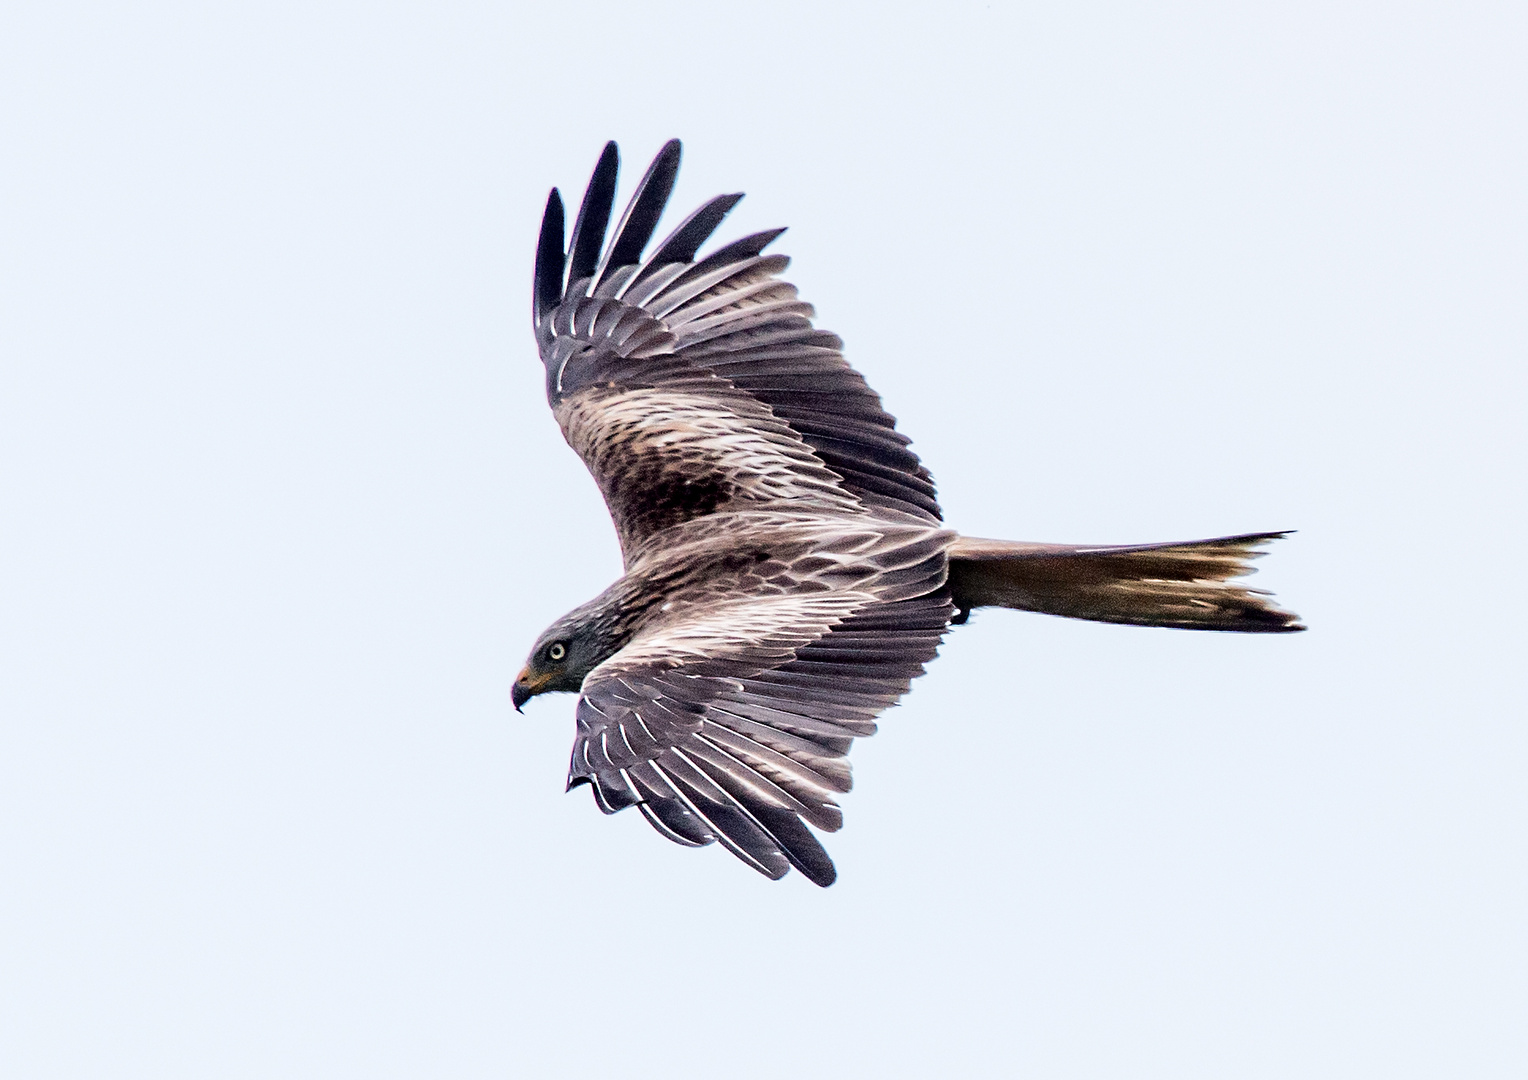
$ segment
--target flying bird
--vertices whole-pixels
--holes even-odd
[[[1298,632],[1298,618],[1237,581],[1280,531],[1170,544],[1087,547],[970,538],[944,526],[933,480],[863,377],[844,360],[840,338],[813,325],[813,309],[782,279],[789,259],[765,251],[784,229],[755,233],[696,256],[742,195],[719,195],[696,210],[644,257],[675,182],[682,150],[675,139],[660,149],[606,241],[616,190],[619,151],[612,141],[601,154],[564,247],[564,204],[553,188],[542,221],[534,269],[533,324],[554,417],[602,491],[622,547],[625,575],[597,597],[557,620],[539,637],[511,692],[516,710],[542,692],[577,692],[576,735],[567,788],[587,784],[605,814],[635,806],[662,835],[685,846],[719,844],[771,879],[795,868],[820,887],[833,883],[837,871],[812,829],[833,833],[843,824],[836,796],[851,789],[847,751],[925,670],[946,632],[980,606],[996,606],[1104,622],[1236,632]]]

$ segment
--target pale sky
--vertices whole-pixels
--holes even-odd
[[[1521,670],[1528,315],[1528,18],[1520,4],[754,5],[317,3],[12,4],[0,22],[0,1072],[8,1077],[617,1077],[1490,1078],[1528,1075],[1528,720]],[[548,187],[576,200],[605,139],[622,143],[624,192],[667,137],[686,140],[670,224],[713,193],[749,192],[717,239],[782,224],[796,282],[934,471],[950,524],[973,535],[1070,542],[1147,542],[1294,527],[1258,578],[1313,627],[1289,638],[1110,627],[990,610],[960,628],[876,737],[857,744],[833,888],[764,880],[722,851],[670,845],[632,811],[606,819],[583,790],[564,795],[574,699],[544,696],[516,716],[509,686],[536,634],[619,573],[618,546],[595,488],[548,415],[529,325],[530,261]]]

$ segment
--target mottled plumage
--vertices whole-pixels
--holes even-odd
[[[811,828],[834,832],[843,822],[834,796],[850,789],[847,750],[925,669],[947,628],[986,604],[1102,621],[1234,631],[1289,631],[1303,628],[1262,594],[1234,583],[1277,532],[1179,544],[1089,548],[972,539],[943,527],[932,479],[862,377],[846,364],[838,337],[812,326],[813,309],[780,277],[789,260],[762,252],[783,230],[752,234],[695,261],[700,248],[742,196],[720,195],[697,210],[643,258],[674,184],[681,148],[671,140],[651,164],[606,243],[619,159],[613,142],[601,154],[565,249],[563,206],[554,188],[544,214],[535,267],[533,319],[551,406],[568,442],[589,467],[609,507],[623,551],[626,574],[603,594],[554,623],[539,639],[513,690],[516,707],[543,691],[579,691],[569,787],[588,783],[607,814],[635,804],[663,836],[696,847],[717,841],[770,878],[796,868],[820,886],[834,881],[834,867]]]

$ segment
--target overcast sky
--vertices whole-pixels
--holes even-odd
[[[0,23],[0,1066],[10,1077],[610,1077],[1487,1078],[1528,1075],[1528,720],[1523,687],[1525,390],[1528,386],[1528,19],[1521,4],[1011,5],[264,3],[10,4]],[[1295,527],[1259,578],[1313,627],[1290,638],[1142,630],[987,610],[959,629],[878,736],[857,745],[833,888],[760,878],[722,851],[667,844],[634,811],[606,819],[583,790],[564,795],[573,698],[549,696],[514,714],[509,685],[539,631],[619,574],[618,548],[596,489],[550,419],[529,327],[531,252],[548,187],[576,200],[605,139],[622,143],[624,191],[671,135],[686,148],[670,222],[718,191],[750,193],[719,236],[783,224],[791,274],[935,472],[949,523],[974,535],[1071,542],[1146,542]]]

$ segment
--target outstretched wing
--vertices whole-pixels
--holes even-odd
[[[659,833],[681,844],[700,846],[719,841],[743,861],[773,879],[794,867],[823,887],[835,880],[834,865],[807,824],[832,833],[843,823],[834,796],[851,788],[847,753],[853,738],[875,733],[875,716],[898,700],[934,654],[954,610],[946,590],[889,602],[862,591],[743,599],[702,606],[640,635],[586,678],[576,712],[577,730],[568,786],[589,783],[606,814],[637,804]]]
[[[637,187],[608,244],[603,242],[613,206],[619,157],[614,143],[607,144],[587,189],[566,250],[562,201],[554,188],[546,207],[536,259],[533,314],[549,400],[567,441],[585,461],[606,499],[629,563],[645,541],[666,528],[704,514],[788,504],[796,511],[816,507],[836,513],[875,510],[932,523],[940,518],[933,482],[877,396],[842,357],[840,338],[812,326],[813,310],[778,276],[789,265],[786,256],[761,254],[783,229],[750,234],[695,262],[698,250],[742,196],[720,195],[691,214],[644,259],[678,170],[681,144],[675,139],[664,146]]]

